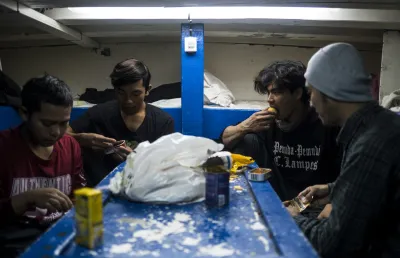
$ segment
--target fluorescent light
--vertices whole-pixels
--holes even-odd
[[[75,7],[73,8],[68,8],[71,12],[79,14],[83,14],[89,19],[148,19],[188,19],[188,14],[187,10],[180,8],[174,8],[152,7]]]
[[[279,7],[251,6],[249,7],[80,7],[68,8],[72,13],[84,15],[88,19],[136,19],[140,20],[147,19],[187,19],[189,12],[192,19],[297,19],[304,20],[325,18],[328,15],[341,10],[337,8],[324,8],[302,7]]]

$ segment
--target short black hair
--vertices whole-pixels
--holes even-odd
[[[48,103],[53,105],[60,106],[69,107],[73,105],[73,97],[70,89],[67,84],[63,81],[53,76],[45,74],[45,75],[39,77],[31,78],[23,87],[21,94],[22,106],[24,106],[30,114],[34,112],[40,111],[41,103]]]
[[[127,59],[117,64],[114,68],[110,76],[113,87],[116,88],[129,84],[136,83],[141,80],[143,80],[143,85],[148,92],[150,86],[151,74],[147,66],[142,62],[138,60],[134,59]]]
[[[291,92],[299,88],[303,89],[302,101],[305,103],[309,102],[310,97],[305,85],[306,81],[304,75],[306,70],[306,66],[300,61],[283,60],[281,61],[276,61],[270,64],[260,71],[256,77],[254,81],[254,90],[258,93],[263,95],[268,93],[268,86],[272,84],[277,88],[287,89]]]

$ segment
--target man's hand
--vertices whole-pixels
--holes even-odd
[[[268,129],[273,122],[275,118],[276,114],[269,112],[265,110],[262,110],[255,113],[254,113],[247,119],[238,125],[244,130],[250,132],[260,132]]]
[[[112,145],[117,142],[116,140],[112,138],[108,138],[99,134],[91,133],[79,133],[81,134],[77,134],[77,139],[81,146],[90,148],[103,150],[114,146]]]
[[[123,145],[124,146],[119,146],[115,148],[115,152],[112,155],[113,158],[119,162],[121,162],[125,161],[128,155],[133,151],[130,147]]]
[[[63,212],[67,211],[72,208],[73,205],[69,197],[57,189],[53,188],[42,188],[39,189],[28,191],[12,197],[11,199],[11,203],[15,213],[18,215],[23,215],[28,209],[32,207],[36,207],[44,209],[51,213],[56,211]]]
[[[329,201],[329,189],[328,185],[316,185],[308,187],[303,191],[299,194],[299,196],[303,202],[304,198],[307,202],[311,202],[311,205],[316,206],[324,205],[328,203]]]
[[[294,217],[300,214],[300,211],[295,207],[291,205],[290,206],[290,201],[284,201],[283,203],[287,210],[290,214],[293,218]]]
[[[320,214],[318,215],[317,219],[319,219],[328,218],[330,214],[332,209],[332,205],[331,204],[327,204]]]

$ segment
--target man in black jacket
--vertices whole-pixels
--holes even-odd
[[[318,51],[309,61],[306,75],[307,83],[311,90],[311,101],[322,120],[324,124],[342,126],[338,139],[338,143],[344,154],[339,176],[334,183],[327,185],[318,185],[310,187],[302,193],[308,200],[322,200],[328,197],[332,208],[329,216],[322,219],[313,219],[302,216],[289,206],[288,210],[320,255],[327,258],[388,257],[400,257],[400,190],[399,186],[400,178],[400,166],[399,162],[400,144],[400,117],[395,113],[385,109],[373,100],[371,92],[371,83],[370,76],[366,71],[361,56],[353,46],[345,43],[336,43],[327,46]]]
[[[305,80],[304,75],[306,68],[301,62],[291,61],[277,61],[264,68],[255,79],[254,88],[259,94],[268,94],[268,104],[276,110],[277,114],[264,110],[255,113],[247,119],[237,125],[227,127],[222,134],[222,140],[226,147],[234,152],[252,156],[260,167],[265,167],[273,169],[273,175],[270,182],[282,201],[292,199],[308,186],[333,182],[338,175],[340,162],[335,140],[338,132],[338,128],[324,127],[316,112],[309,104],[309,94],[305,87]]]

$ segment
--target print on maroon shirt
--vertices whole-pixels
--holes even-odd
[[[50,160],[44,160],[36,156],[30,149],[28,145],[22,137],[20,130],[21,126],[17,128],[0,132],[0,162],[1,166],[0,183],[0,217],[1,223],[5,223],[13,213],[10,201],[10,197],[17,195],[24,192],[41,188],[55,188],[72,198],[73,190],[85,186],[86,182],[84,177],[80,147],[76,140],[69,135],[65,135],[54,145],[54,149]],[[60,217],[63,213],[51,214],[46,214],[46,210],[37,209],[24,214],[29,217],[39,218],[44,221],[48,222]],[[54,219],[49,221],[49,217]]]

